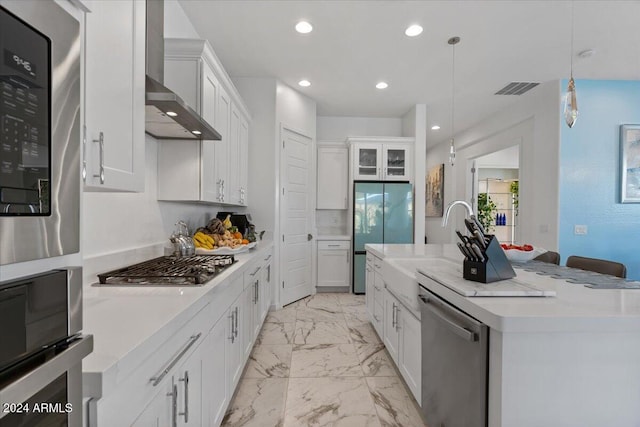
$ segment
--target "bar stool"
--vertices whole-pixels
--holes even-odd
[[[615,276],[622,278],[626,278],[626,267],[624,264],[612,261],[578,256],[571,256],[567,259],[566,266],[569,267]]]

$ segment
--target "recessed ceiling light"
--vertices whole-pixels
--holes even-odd
[[[405,30],[405,34],[410,37],[414,37],[417,36],[423,32],[423,28],[419,25],[415,24],[410,26]]]
[[[304,34],[310,33],[313,29],[313,27],[309,22],[303,21],[301,21],[296,24],[295,28],[297,32]]]
[[[430,128],[433,130],[439,130],[440,128],[440,126],[438,125],[434,125]]]
[[[307,80],[302,80],[298,82],[299,86],[306,87],[308,87],[312,84]]]
[[[173,117],[176,117],[178,114],[172,111],[168,111],[167,110],[166,115]]]
[[[193,130],[192,133],[195,135],[201,135],[201,132],[197,130]]]
[[[376,88],[379,89],[386,89],[388,86],[389,85],[385,82],[380,82],[376,84]]]

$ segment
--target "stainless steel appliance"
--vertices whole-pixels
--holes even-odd
[[[233,264],[235,260],[232,255],[196,255],[182,257],[166,256],[153,259],[98,275],[100,285],[156,285],[169,286],[202,285],[212,279],[224,269]]]
[[[489,328],[480,322],[421,286],[419,293],[421,309],[422,362],[422,411],[429,426],[461,427],[487,427],[488,357]]]
[[[53,1],[15,1],[0,0],[0,265],[79,252],[80,136],[79,120],[80,102],[80,38],[78,21]]]
[[[164,79],[164,0],[146,0],[146,7],[146,99],[145,114],[146,118],[145,131],[157,139],[215,140],[221,140],[221,135],[195,111],[190,107],[175,93],[163,85]]]
[[[0,323],[3,329],[0,348],[0,427],[45,426],[65,426],[78,427],[82,425],[82,378],[81,361],[93,349],[93,337],[82,335],[82,276],[80,267],[66,270],[58,270],[7,282],[0,283]]]
[[[365,270],[366,259],[365,244],[370,243],[390,244],[413,243],[413,233],[414,229],[413,216],[413,184],[398,182],[359,181],[354,183],[353,202],[353,278],[353,292],[360,294],[365,293]]]

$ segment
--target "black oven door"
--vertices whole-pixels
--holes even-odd
[[[0,410],[6,414],[0,421],[0,427],[60,427],[69,425],[68,419],[68,415],[73,408],[69,402],[67,388],[67,373],[64,373],[35,394],[25,402],[2,402],[2,407]]]

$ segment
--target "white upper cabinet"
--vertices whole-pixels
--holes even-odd
[[[83,67],[85,85],[84,102],[83,155],[84,190],[144,192],[145,157],[145,1],[137,0],[114,1],[83,1],[92,12],[85,14],[84,32]]]
[[[196,201],[227,205],[246,205],[248,135],[249,131],[249,114],[237,91],[208,43],[203,40],[179,39],[165,39],[165,85],[176,93],[221,134],[221,141],[159,141],[158,168],[158,196],[159,200]]]
[[[351,137],[346,140],[352,146],[352,180],[372,180],[395,181],[413,181],[411,164],[414,144],[414,138],[396,137]]]
[[[348,176],[349,166],[349,159],[348,149],[344,144],[340,145],[319,143],[317,150],[317,192],[316,209],[327,209],[342,210],[348,208],[348,194],[349,180]]]

